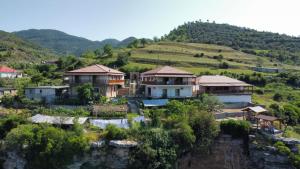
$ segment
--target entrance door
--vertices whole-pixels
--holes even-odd
[[[167,89],[162,89],[162,96],[163,98],[167,98]]]

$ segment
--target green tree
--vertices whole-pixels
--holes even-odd
[[[83,104],[86,104],[93,100],[93,88],[92,84],[88,83],[87,83],[85,84],[84,84],[80,86],[78,86],[77,90],[79,99],[81,100]]]
[[[125,52],[121,53],[118,53],[118,56],[116,61],[115,64],[120,67],[128,64],[129,62],[129,53],[123,53]]]
[[[110,44],[106,44],[103,48],[103,56],[106,57],[112,57],[113,55],[113,48]]]
[[[147,45],[147,40],[144,38],[142,38],[141,41],[142,46],[145,47],[146,43]]]

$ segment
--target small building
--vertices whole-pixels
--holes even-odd
[[[244,116],[245,119],[247,120],[254,121],[256,116],[263,113],[266,113],[267,111],[266,109],[260,106],[257,106],[253,107],[247,107],[243,109],[242,109]]]
[[[65,73],[65,83],[67,83],[70,87],[70,95],[73,96],[77,96],[77,86],[87,83],[89,83],[93,85],[94,89],[94,93],[97,94],[111,98],[111,97],[115,97],[118,95],[118,91],[119,89],[124,87],[125,86],[124,73],[114,69],[112,69],[103,65],[95,64],[97,65],[94,65],[75,70],[69,71]]]
[[[17,89],[13,88],[0,88],[0,98],[1,98],[6,95],[13,96],[17,95]]]
[[[80,125],[84,124],[87,120],[89,118],[85,117],[79,117],[79,118],[63,116],[51,116],[39,114],[37,114],[34,116],[29,118],[29,120],[33,123],[39,124],[42,123],[46,123],[56,125],[67,125],[65,126],[73,125],[76,120]]]
[[[45,101],[45,103],[53,103],[56,99],[60,99],[65,97],[69,94],[68,93],[69,86],[39,86],[37,87],[29,87],[25,88],[25,96],[29,99],[39,101]]]
[[[224,76],[216,75],[211,76],[205,75],[206,76],[201,76],[197,78],[197,84],[199,85],[199,89],[198,93],[200,94],[207,93],[205,94],[210,94],[216,96],[219,100],[220,102],[227,103],[251,103],[252,101],[251,97],[253,92],[253,86],[239,80]]]
[[[195,97],[197,93],[196,78],[193,74],[185,71],[181,70],[168,66],[163,66],[165,67],[159,67],[155,69],[145,72],[141,74],[141,86],[144,90],[144,95],[145,97],[154,98],[188,98]]]
[[[0,66],[0,78],[15,78],[22,77],[22,73],[21,73],[14,69],[10,68],[6,66]]]

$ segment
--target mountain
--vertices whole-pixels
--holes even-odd
[[[28,29],[30,30],[26,30],[15,32],[13,33],[20,37],[34,43],[46,48],[47,48],[59,54],[73,54],[78,56],[82,54],[84,52],[88,50],[94,50],[102,47],[106,44],[110,44],[114,47],[122,47],[126,46],[133,41],[126,39],[125,40],[127,41],[119,41],[115,39],[106,39],[102,41],[92,41],[84,38],[71,35],[68,34],[57,30],[45,29]]]
[[[257,31],[253,29],[246,28],[234,26],[226,24],[221,24],[205,22],[197,21],[195,22],[189,22],[177,27],[164,37],[162,38],[164,39],[172,41],[184,42],[201,43],[222,45],[231,47],[235,49],[241,50],[244,52],[261,56],[264,56],[279,60],[279,61],[294,64],[300,64],[300,38],[290,36],[276,33]]]
[[[52,53],[47,49],[41,47],[37,45],[22,39],[11,33],[0,31],[0,63],[3,64],[24,63],[35,63],[51,59],[58,57]]]

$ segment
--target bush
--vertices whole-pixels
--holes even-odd
[[[219,64],[219,68],[224,69],[228,69],[229,68],[229,64],[226,62],[221,62],[223,63]]]
[[[256,93],[260,95],[263,95],[264,94],[264,90],[262,89],[259,89],[255,90]]]
[[[276,147],[279,152],[280,153],[284,155],[289,155],[291,152],[291,150],[282,142],[279,141],[275,143],[274,146],[275,147]]]
[[[195,57],[199,57],[197,58],[202,57],[204,56],[204,53],[200,53],[199,55],[198,53],[193,56]]]
[[[248,135],[250,131],[250,123],[246,121],[240,120],[229,120],[225,121],[222,121],[220,125],[221,130],[224,134],[228,134],[232,135],[232,137],[236,138],[240,138],[248,136]]]
[[[28,124],[26,125],[20,125],[16,128],[12,129],[7,135],[5,139],[7,146],[8,150],[15,150],[19,151],[24,155],[27,162],[26,168],[40,168],[47,169],[58,168],[58,165],[61,169],[70,162],[75,154],[77,155],[85,152],[89,147],[88,140],[82,135],[77,133],[83,133],[81,132],[67,131],[47,125],[42,125]]]
[[[283,95],[279,93],[275,93],[273,97],[273,101],[274,100],[279,102],[283,100]]]
[[[125,130],[121,128],[119,128],[115,125],[110,124],[108,125],[107,125],[105,130],[106,132],[106,139],[111,140],[122,140],[127,138],[127,134]]]

